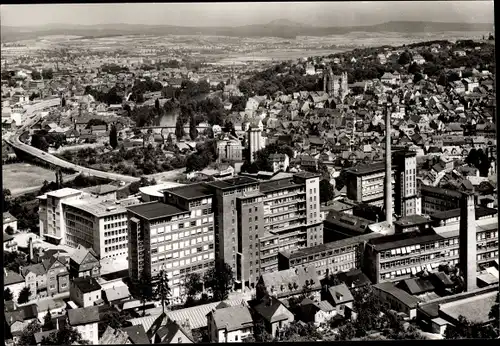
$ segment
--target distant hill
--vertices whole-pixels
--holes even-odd
[[[9,42],[26,39],[35,39],[41,36],[57,35],[96,36],[131,35],[165,35],[169,34],[176,35],[211,35],[241,37],[275,37],[292,38],[298,36],[322,36],[340,34],[345,34],[356,31],[375,32],[417,33],[422,32],[429,33],[447,31],[476,32],[493,32],[494,25],[487,23],[450,23],[428,22],[394,21],[376,25],[348,27],[316,27],[294,22],[286,19],[278,19],[266,24],[258,24],[235,27],[191,27],[160,25],[111,24],[103,25],[83,25],[53,24],[35,27],[15,27],[1,26],[1,43]]]

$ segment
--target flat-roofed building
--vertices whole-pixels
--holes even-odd
[[[74,200],[78,199],[82,194],[82,192],[78,190],[69,188],[64,188],[59,190],[50,192],[44,195],[37,197],[39,201],[39,219],[40,235],[44,236],[49,241],[58,244],[65,244],[66,232],[66,225],[64,221],[64,214],[62,202]]]
[[[383,207],[384,203],[385,185],[385,162],[366,165],[360,165],[347,169],[347,197],[356,203],[364,203]],[[392,177],[393,193],[394,195],[394,180],[395,168],[393,167]]]
[[[265,232],[258,243],[260,260],[259,274],[278,270],[278,251],[285,251],[293,252],[308,247],[323,244],[323,225],[320,210],[319,186],[320,176],[309,172],[301,172],[294,175],[290,178],[269,181],[261,183],[260,190],[264,195],[264,222]]]
[[[318,275],[335,274],[339,272],[346,272],[353,269],[360,268],[362,264],[365,243],[371,239],[382,237],[377,232],[367,234],[335,241],[307,248],[293,252],[284,251],[279,254],[278,268],[280,271],[299,267],[304,268],[308,267],[314,269]]]
[[[364,271],[371,280],[376,283],[387,281],[400,281],[411,277],[424,270],[431,272],[436,271],[440,264],[448,264],[457,265],[459,261],[459,223],[438,227],[422,232],[401,233],[370,240],[366,243],[363,265]],[[498,260],[498,220],[493,218],[476,221],[477,257],[477,272],[488,266],[495,260]]]
[[[460,222],[460,208],[456,208],[458,209],[454,209],[435,213],[430,216],[433,226],[439,227],[440,226],[445,226],[450,224]],[[478,204],[475,208],[475,212],[476,220],[480,220],[497,217],[498,213],[497,209],[489,208]]]
[[[432,215],[437,212],[451,210],[455,209],[460,208],[459,201],[460,203],[461,193],[457,191],[426,185],[421,185],[420,191],[421,197],[422,214]]]
[[[367,233],[371,233],[368,226],[373,223],[371,220],[337,211],[331,209],[323,223],[323,235],[324,243],[328,243],[339,240],[361,235]]]
[[[192,272],[201,272],[212,266],[214,261],[214,219],[212,209],[212,195],[202,183],[167,190],[164,197],[169,203],[154,202],[128,207],[129,243],[129,276],[134,281],[139,280],[142,274],[153,277],[158,274],[161,269],[165,270],[169,279],[173,298],[178,300],[182,293],[181,289],[184,276]]]
[[[135,198],[118,201],[104,197],[98,197],[82,194],[79,198],[63,202],[64,221],[66,229],[65,244],[74,247],[81,245],[87,248],[92,248],[100,259],[109,258],[120,258],[124,259],[128,256],[127,215],[126,206],[140,203],[139,200]]]

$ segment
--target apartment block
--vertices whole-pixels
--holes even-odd
[[[394,191],[395,198],[394,205],[394,213],[401,217],[417,214],[417,189],[416,174],[417,176],[416,167],[416,152],[410,151],[405,151],[398,151],[393,154],[393,163],[395,167],[394,178],[395,178]]]
[[[128,249],[130,278],[134,281],[139,280],[143,274],[154,276],[158,274],[161,269],[165,270],[169,279],[173,298],[178,300],[181,295],[184,275],[194,272],[201,273],[214,264],[214,216],[212,210],[212,196],[201,183],[188,186],[172,189],[165,191],[165,200],[172,204],[154,202],[128,207],[128,223],[129,245]]]

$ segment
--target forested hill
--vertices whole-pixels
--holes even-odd
[[[369,26],[335,27],[318,27],[306,25],[285,20],[278,20],[265,24],[260,24],[235,27],[190,27],[163,25],[142,25],[120,24],[96,25],[91,26],[62,24],[33,27],[15,27],[1,26],[1,39],[2,43],[26,39],[34,39],[41,36],[56,35],[95,36],[128,35],[140,34],[163,35],[173,34],[178,35],[190,35],[197,34],[240,37],[280,37],[293,38],[297,36],[323,36],[339,34],[346,34],[350,32],[369,32],[428,33],[448,31],[465,32],[493,32],[494,26],[489,23],[449,23],[412,21],[395,21]]]

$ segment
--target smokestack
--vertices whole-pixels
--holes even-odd
[[[460,242],[459,255],[460,274],[463,276],[465,284],[465,289],[467,292],[476,289],[476,266],[477,268],[476,259],[476,230],[475,199],[474,194],[467,192],[463,192],[460,202],[460,210],[461,208],[459,235]]]
[[[32,262],[33,260],[33,242],[32,238],[30,238],[28,239],[29,247],[29,261]]]
[[[386,220],[390,227],[392,227],[392,169],[391,146],[391,130],[389,106],[390,105],[386,104],[386,120],[385,118],[386,126],[386,144],[385,153],[386,161],[385,174],[386,172],[385,181],[385,202]]]

